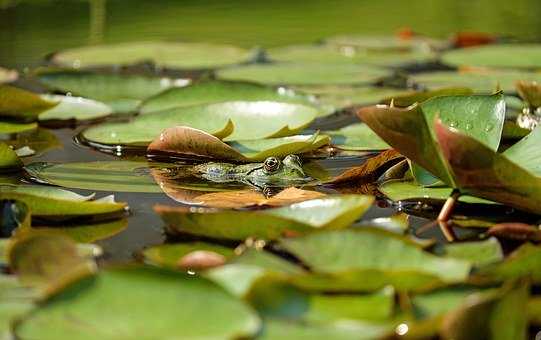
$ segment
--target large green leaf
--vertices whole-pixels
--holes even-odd
[[[519,209],[535,213],[541,213],[541,177],[537,176],[528,169],[521,166],[504,154],[500,154],[477,140],[453,128],[449,128],[440,122],[436,122],[436,133],[442,153],[453,174],[454,187],[459,188],[461,192],[512,206]],[[512,154],[516,157],[522,153],[518,151]],[[529,149],[523,145],[524,150]]]
[[[457,183],[444,158],[441,150],[437,142],[434,130],[434,122],[437,116],[447,124],[478,140],[489,149],[496,150],[498,147],[505,117],[505,102],[501,94],[486,96],[482,95],[474,96],[454,96],[434,97],[420,104],[401,109],[388,106],[379,106],[364,108],[358,112],[359,117],[390,145],[402,154],[418,164],[449,185],[456,187]]]
[[[183,69],[204,69],[217,67],[249,61],[253,56],[254,52],[231,45],[187,42],[133,42],[82,47],[61,51],[53,56],[53,62],[65,66],[77,68],[116,65],[129,65],[144,62],[151,62],[160,67]]]
[[[0,172],[7,172],[19,170],[23,165],[23,164],[15,152],[11,147],[4,143],[0,143]]]
[[[276,63],[274,64],[256,64],[224,69],[217,72],[217,76],[222,79],[248,81],[272,85],[328,85],[332,84],[337,85],[365,84],[372,83],[390,74],[390,71],[376,67],[348,63],[344,64],[320,63]]]
[[[468,262],[454,259],[438,257],[424,251],[416,245],[392,233],[372,229],[365,228],[357,230],[325,231],[296,238],[282,240],[281,245],[287,250],[300,259],[314,271],[321,273],[344,273],[350,271],[370,273],[374,275],[388,274],[413,273],[429,275],[447,282],[460,282],[466,279],[469,273],[471,266]]]
[[[277,88],[269,87],[247,82],[240,82],[212,80],[198,82],[185,87],[175,87],[162,92],[144,101],[140,108],[140,113],[144,114],[146,113],[165,110],[169,110],[174,108],[231,101],[271,101],[284,102],[317,106],[317,101],[312,97],[283,87]]]
[[[276,102],[261,101],[257,102],[228,102],[187,107],[182,107],[140,116],[126,123],[110,123],[97,126],[84,131],[83,136],[90,141],[101,144],[118,145],[146,145],[159,136],[161,132],[167,128],[178,126],[186,126],[204,131],[217,137],[229,140],[244,140],[286,136],[294,134],[304,128],[317,117],[318,111],[310,106]]]
[[[172,154],[200,156],[219,159],[243,161],[261,161],[270,156],[279,157],[284,157],[291,154],[313,151],[324,145],[329,143],[329,137],[324,135],[302,135],[274,138],[250,140],[241,140],[229,143],[229,145],[217,138],[203,131],[183,126],[165,129],[148,147],[146,152],[150,153],[163,152]]]
[[[135,111],[137,106],[145,99],[150,97],[168,88],[175,86],[184,86],[189,82],[184,79],[174,79],[162,77],[151,77],[136,75],[110,74],[102,74],[86,72],[78,72],[72,71],[58,70],[56,71],[46,71],[38,73],[37,77],[40,82],[52,90],[57,90],[101,101],[111,106],[115,112],[128,112]]]
[[[172,234],[185,233],[221,239],[236,239],[240,240],[252,237],[267,239],[276,239],[287,234],[300,234],[328,229],[337,229],[346,228],[362,215],[371,205],[373,198],[368,196],[356,195],[335,195],[301,202],[282,207],[258,211],[195,211],[182,207],[172,207],[160,205],[155,206],[155,211],[160,214],[166,225],[167,231]]]
[[[15,329],[17,336],[23,338],[58,339],[59,334],[68,339],[145,339],[172,338],[227,339],[252,335],[259,329],[259,319],[245,304],[236,299],[214,284],[205,279],[184,274],[161,270],[150,267],[133,266],[121,268],[106,269],[94,277],[85,278],[69,286],[64,290],[49,299],[36,310],[28,315]]]
[[[34,190],[24,190],[22,191],[15,186],[8,185],[0,186],[0,199],[11,199],[21,201],[28,205],[33,216],[46,218],[47,217],[59,217],[68,218],[78,216],[92,216],[100,214],[122,213],[127,207],[127,203],[114,203],[95,201],[84,201],[78,198],[66,197],[65,190],[53,188],[44,191]],[[55,189],[60,191],[54,194]]]
[[[28,91],[7,85],[0,85],[0,117],[23,121],[35,121],[40,113],[57,105],[57,102],[42,98],[38,95]]]
[[[18,78],[18,74],[17,71],[13,70],[11,70],[0,67],[0,84],[4,83],[8,83],[14,81]]]
[[[338,130],[323,132],[326,134],[331,136],[332,145],[344,150],[352,150],[369,151],[390,149],[389,145],[384,141],[365,124],[360,123],[347,126]]]
[[[50,101],[54,101],[59,103],[58,105],[41,113],[39,116],[39,121],[56,120],[75,120],[79,121],[90,120],[105,117],[112,113],[112,109],[107,105],[100,102],[80,97],[52,95],[42,95],[42,98]]]
[[[479,276],[494,280],[504,281],[522,278],[529,278],[538,283],[541,282],[541,247],[526,243],[510,254],[503,262],[494,264],[484,268],[479,272]]]
[[[530,69],[541,68],[541,44],[496,44],[492,45],[483,46],[461,49],[451,50],[443,54],[442,60],[445,64],[453,66],[495,67],[510,68],[525,68]]]
[[[515,83],[520,80],[541,81],[541,74],[539,73],[514,70],[468,70],[464,71],[448,71],[426,72],[414,74],[409,78],[414,82],[429,89],[437,89],[443,87],[467,87],[479,93],[490,94],[498,90],[502,90],[507,93],[515,91]]]

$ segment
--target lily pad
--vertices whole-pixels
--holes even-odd
[[[441,248],[440,255],[448,257],[470,261],[474,266],[479,267],[489,264],[501,261],[504,257],[501,245],[496,238],[492,237],[482,241],[458,243],[454,243],[443,245]]]
[[[161,132],[167,128],[178,126],[186,126],[201,130],[228,141],[258,139],[292,135],[303,129],[316,118],[318,112],[315,108],[303,105],[275,102],[260,101],[258,102],[228,102],[197,106],[185,107],[139,116],[126,123],[112,123],[104,124],[85,130],[82,135],[86,139],[95,143],[111,145],[146,145],[159,136]]]
[[[17,80],[18,76],[18,72],[14,70],[11,70],[0,67],[0,84],[4,83],[8,83]]]
[[[414,49],[425,49],[440,48],[445,46],[447,42],[426,37],[418,36],[409,37],[391,36],[393,35],[385,36],[357,35],[339,35],[325,39],[325,42],[330,45],[335,45],[343,47],[348,47],[363,51],[377,51],[381,52],[398,51],[402,51]]]
[[[55,101],[48,100],[41,97],[37,94],[18,88],[6,85],[0,85],[0,117],[1,117],[28,122],[29,121],[35,121],[40,113],[59,104]]]
[[[317,106],[318,104],[315,98],[284,87],[274,88],[246,82],[238,82],[213,80],[211,81],[202,81],[183,87],[177,87],[166,90],[144,101],[139,109],[140,113],[144,114],[157,111],[169,110],[174,108],[231,101],[274,101]]]
[[[334,146],[344,150],[373,151],[389,149],[391,147],[365,124],[359,123],[350,125],[335,131],[325,131],[323,134],[330,135],[332,144]]]
[[[96,161],[94,162],[52,163],[34,163],[30,164],[25,167],[26,171],[34,178],[41,182],[71,188],[94,190],[124,192],[141,192],[158,193],[162,192],[160,188],[155,182],[150,173],[149,166],[155,166],[159,168],[163,168],[165,164],[133,161]]]
[[[34,308],[34,300],[36,296],[35,291],[21,284],[15,275],[10,275],[2,274],[0,277],[0,301],[3,301],[0,304],[0,339],[9,339],[13,337],[12,332],[12,324],[18,319]]]
[[[355,63],[365,65],[392,66],[398,66],[433,61],[436,56],[428,49],[411,50],[375,51],[369,51],[331,45],[322,44],[314,45],[297,45],[281,47],[268,50],[268,56],[272,61],[281,62],[308,63],[333,63],[337,64],[344,63]]]
[[[17,135],[11,136],[3,141],[15,150],[23,148],[29,148],[34,151],[34,155],[40,155],[48,150],[61,147],[62,144],[56,135],[49,130],[42,128],[33,129],[33,128],[29,130],[17,131]],[[0,122],[0,134],[2,124]]]
[[[489,45],[462,49],[450,50],[442,55],[442,59],[443,63],[453,66],[493,67],[510,68],[521,68],[530,69],[541,68],[541,44],[493,44]]]
[[[5,172],[16,171],[22,168],[23,164],[15,152],[11,147],[4,143],[0,143],[0,172]]]
[[[444,96],[461,95],[471,95],[474,93],[471,89],[463,87],[447,87],[428,91],[414,91],[398,95],[387,97],[380,102],[389,105],[392,103],[394,107],[407,107],[416,103],[420,103],[434,97]]]
[[[541,261],[541,247],[533,245],[529,243],[525,243],[509,255],[503,262],[493,264],[484,268],[478,272],[479,276],[487,279],[499,281],[504,281],[523,278],[528,278],[537,283],[541,282],[541,271],[539,270]]]
[[[23,132],[33,130],[37,128],[39,124],[35,123],[20,123],[6,122],[2,121],[1,123],[0,121],[0,134],[11,134]]]
[[[127,203],[114,203],[95,201],[90,201],[78,199],[73,199],[65,190],[52,188],[45,191],[36,191],[32,190],[22,191],[15,186],[5,186],[0,186],[0,199],[8,199],[21,201],[28,205],[31,211],[33,217],[51,218],[56,217],[63,217],[68,218],[78,216],[93,216],[99,214],[123,213],[127,207]],[[55,189],[59,191],[54,193]]]
[[[499,145],[505,117],[505,103],[502,94],[471,96],[456,96],[434,97],[420,104],[401,109],[388,106],[379,106],[363,108],[358,112],[359,117],[383,139],[398,151],[437,177],[450,186],[456,187],[456,180],[449,168],[438,145],[434,128],[434,119],[439,116],[446,124],[462,131],[492,150],[496,150]]]
[[[217,71],[218,78],[229,80],[244,81],[249,81],[271,85],[339,85],[368,84],[390,75],[390,71],[373,66],[357,65],[349,63],[345,64],[319,63],[277,63],[273,64],[257,64],[225,69]]]
[[[434,277],[445,282],[461,282],[467,278],[471,268],[468,262],[454,259],[438,257],[426,252],[411,242],[395,234],[374,229],[363,229],[336,231],[327,231],[306,235],[301,237],[282,240],[281,245],[311,268],[314,272],[336,274],[354,271],[368,275],[380,276],[387,275],[392,279],[387,284],[395,284],[393,280],[400,280],[400,274],[416,273]],[[404,281],[400,285],[402,289],[408,282]]]
[[[324,145],[329,143],[329,137],[324,135],[303,135],[253,140],[241,140],[232,142],[228,145],[217,138],[203,131],[183,126],[178,126],[173,128],[169,128],[163,131],[147,148],[147,153],[163,152],[174,154],[198,156],[227,160],[244,161],[261,161],[270,156],[279,157],[284,157],[291,154],[313,151]]]
[[[75,68],[81,68],[116,65],[130,65],[145,62],[151,62],[160,67],[183,69],[205,69],[219,67],[248,61],[254,57],[254,52],[230,45],[192,42],[150,42],[132,42],[82,47],[61,51],[53,56],[52,61],[57,64]]]
[[[15,329],[17,336],[23,338],[58,339],[58,334],[74,340],[95,338],[106,339],[151,339],[171,337],[226,339],[251,336],[259,329],[259,320],[249,307],[206,279],[144,266],[105,269],[95,277],[84,278],[49,299],[36,310],[25,318]],[[81,328],[81,321],[87,326]],[[212,319],[212,327],[208,326]]]
[[[58,120],[75,120],[80,121],[89,120],[106,117],[112,113],[112,109],[108,106],[100,102],[80,97],[52,95],[42,95],[42,98],[51,101],[58,102],[59,104],[53,108],[42,112],[39,116],[39,121]]]
[[[258,211],[193,211],[188,208],[156,205],[154,209],[164,220],[168,232],[172,234],[185,233],[221,239],[233,239],[240,240],[252,237],[272,240],[288,234],[300,234],[328,229],[337,229],[346,228],[362,215],[371,205],[373,201],[373,197],[358,195],[336,195],[310,200],[282,207]]]
[[[161,77],[148,77],[139,75],[105,74],[59,70],[41,72],[36,75],[38,80],[50,89],[101,101],[113,108],[114,112],[133,112],[143,100],[171,87],[178,86],[185,86],[190,82],[185,79],[176,79]]]
[[[470,88],[476,92],[487,94],[493,93],[498,90],[502,90],[507,93],[513,93],[515,90],[515,82],[520,80],[535,81],[541,81],[541,73],[531,72],[516,70],[462,70],[457,71],[443,71],[419,73],[409,76],[413,82],[432,90],[444,87],[465,87]]]
[[[186,269],[193,268],[193,263],[190,265],[187,260],[189,256],[198,252],[201,253],[212,253],[213,258],[222,258],[221,265],[228,259],[233,257],[235,254],[233,249],[208,243],[200,242],[195,242],[191,243],[165,244],[145,249],[142,254],[146,263],[155,265],[166,268],[175,269]]]

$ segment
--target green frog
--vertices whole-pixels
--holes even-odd
[[[206,163],[194,166],[191,172],[194,176],[218,183],[225,183],[234,182],[248,184],[259,188],[263,188],[269,186],[277,186],[281,187],[306,183],[312,179],[304,173],[300,158],[296,155],[288,155],[282,160],[275,157],[267,157],[263,163],[237,164],[214,162]]]

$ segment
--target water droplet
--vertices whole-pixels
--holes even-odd
[[[455,121],[450,121],[448,125],[453,128],[454,128],[458,127],[459,123]]]
[[[471,122],[467,122],[465,126],[466,131],[467,130],[471,130],[473,128],[473,124]]]
[[[489,123],[485,128],[485,131],[488,132],[492,131],[494,127],[494,125]]]

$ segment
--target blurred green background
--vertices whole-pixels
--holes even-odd
[[[331,35],[348,33],[367,34],[393,34],[397,29],[408,27],[421,34],[444,38],[457,31],[478,31],[536,41],[541,39],[541,0],[336,0],[332,1],[312,0],[305,1],[285,0],[256,1],[252,0],[199,0],[195,1],[167,0],[0,0],[0,65],[19,68],[29,65],[35,66],[49,53],[64,48],[94,43],[139,40],[172,40],[222,42],[247,46],[272,46],[303,42],[312,42]]]

